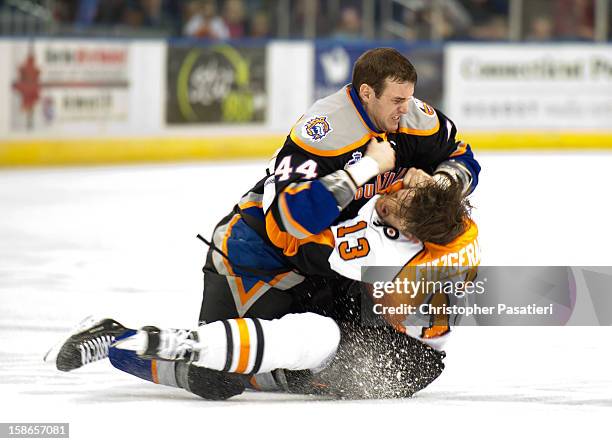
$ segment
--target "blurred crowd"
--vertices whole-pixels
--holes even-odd
[[[375,1],[353,0],[18,0],[0,0],[0,11],[14,10],[31,11],[36,7],[47,8],[50,16],[59,29],[80,32],[95,29],[160,32],[161,35],[180,36],[218,40],[242,38],[266,38],[270,37],[295,38],[313,36],[352,40],[367,38],[399,38],[409,40],[507,40],[510,34],[510,0],[383,0]],[[522,40],[544,41],[555,39],[593,39],[595,31],[596,0],[523,0],[521,4],[520,31]]]
[[[113,27],[161,29],[173,36],[186,36],[221,40],[243,38],[257,38],[272,37],[270,29],[270,17],[266,9],[266,2],[259,0],[190,0],[186,1],[178,0],[55,0],[53,15],[56,21],[63,24],[73,24],[77,27]]]

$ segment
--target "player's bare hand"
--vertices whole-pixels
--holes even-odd
[[[366,156],[373,158],[377,163],[379,167],[379,172],[382,173],[390,170],[395,167],[395,152],[388,141],[380,142],[373,137],[368,145],[366,152]]]
[[[424,171],[420,169],[414,168],[410,168],[407,173],[403,180],[403,187],[408,188],[420,186],[424,186],[434,182],[433,177],[428,174]]]

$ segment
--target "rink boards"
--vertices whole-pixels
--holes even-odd
[[[0,41],[0,90],[0,160],[0,166],[23,165],[82,164],[209,159],[268,158],[281,145],[293,124],[314,101],[350,82],[352,64],[358,55],[372,46],[395,46],[413,60],[420,74],[416,96],[440,108],[456,122],[461,138],[471,143],[476,150],[565,150],[570,149],[609,150],[612,144],[612,45],[595,45],[584,43],[528,44],[410,44],[403,42],[344,43],[331,41],[243,41],[215,44],[178,40],[66,39],[6,39]]]

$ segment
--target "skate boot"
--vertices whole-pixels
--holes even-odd
[[[109,357],[109,349],[114,340],[128,331],[124,326],[111,319],[103,319],[88,317],[83,320],[70,334],[70,335],[51,349],[44,357],[44,361],[54,363],[58,370],[68,372],[93,362]]]
[[[135,351],[140,358],[174,361],[184,360],[187,361],[197,360],[198,354],[202,347],[198,340],[198,335],[196,331],[180,329],[166,329],[162,330],[153,326],[147,326],[142,328],[134,335],[116,342],[113,346],[119,349]]]

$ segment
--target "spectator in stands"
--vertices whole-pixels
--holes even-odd
[[[457,0],[448,0],[444,2],[435,4],[431,2],[419,1],[412,1],[411,6],[404,11],[404,23],[407,27],[405,38],[408,40],[428,40],[435,35],[441,40],[445,40],[464,37],[471,24],[470,14],[465,9]]]
[[[329,24],[322,10],[322,6],[319,0],[295,0],[292,5],[289,22],[290,36],[300,38],[304,37],[307,31],[307,24],[308,22],[307,15],[312,14],[314,15],[314,27],[318,37],[329,35]],[[281,21],[283,18],[279,18]]]
[[[61,23],[71,23],[75,21],[79,0],[57,0],[53,5],[52,14],[56,22]]]
[[[130,27],[148,27],[159,26],[161,23],[161,0],[127,0],[125,6],[122,20],[124,24]]]
[[[594,0],[557,0],[554,5],[555,11],[556,36],[565,39],[581,39],[592,40],[594,37],[594,24],[595,12]]]
[[[243,0],[226,0],[223,9],[223,18],[226,26],[229,31],[229,35],[231,39],[242,38],[245,36],[245,6]]]
[[[98,5],[95,23],[103,25],[115,25],[122,22],[126,6],[126,0],[98,0]]]
[[[533,41],[549,41],[553,39],[554,35],[554,26],[553,22],[549,16],[543,15],[539,15],[532,18],[529,25],[526,35],[526,40]]]
[[[352,40],[361,39],[362,25],[361,15],[359,11],[356,7],[350,6],[342,9],[340,13],[340,19],[335,31],[332,35],[333,38],[344,40]]]
[[[82,26],[88,26],[93,24],[95,20],[98,13],[98,9],[100,0],[79,0],[76,13],[75,24]]]
[[[207,38],[219,40],[223,40],[229,38],[229,31],[222,18],[217,15],[216,5],[213,0],[195,0],[187,3],[184,10],[184,20],[183,35],[188,36],[202,38]]]
[[[509,9],[508,0],[458,0],[465,10],[469,12],[471,20],[466,37],[471,39],[484,40],[503,40],[508,38],[508,13]]]
[[[267,38],[271,37],[270,24],[270,20],[269,16],[266,11],[262,10],[258,10],[252,17],[249,24],[249,37],[254,38]]]

